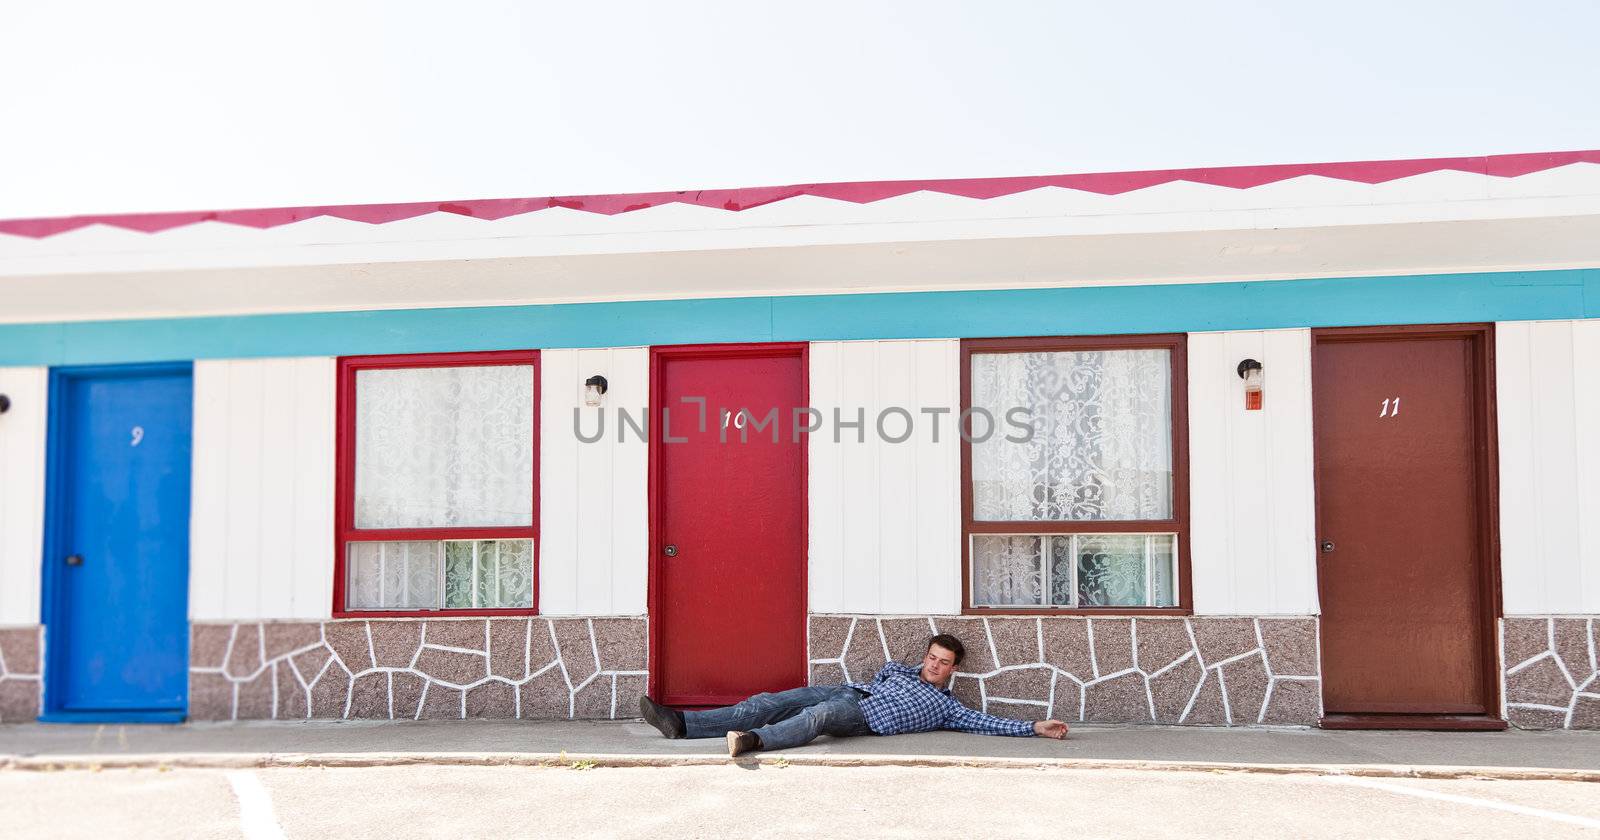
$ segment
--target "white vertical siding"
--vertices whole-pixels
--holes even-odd
[[[954,340],[819,342],[810,344],[810,403],[823,414],[823,427],[809,438],[809,603],[811,612],[896,613],[955,613],[960,609],[960,476],[955,416],[959,411],[959,343]],[[899,406],[912,414],[911,437],[899,444],[883,440],[876,425],[881,410]],[[883,431],[895,438],[905,433],[905,417],[894,413],[885,418]],[[859,413],[865,421],[862,430],[842,429],[835,441],[835,410],[844,422],[853,422]],[[938,420],[939,441],[933,441],[933,418],[919,412],[922,407],[951,409]]]
[[[1600,464],[1600,321],[1554,321],[1550,322],[1505,322],[1496,325],[1496,380],[1498,425],[1501,562],[1504,609],[1507,614],[1600,613],[1600,490],[1594,485]]]
[[[1188,359],[1192,592],[1197,614],[1309,614],[1318,612],[1316,584],[1310,364],[1310,334],[1308,329],[1189,334]],[[1244,411],[1242,381],[1236,373],[1237,364],[1248,357],[1263,362],[1265,378],[1264,410]]]
[[[636,615],[645,613],[648,569],[647,441],[629,427],[619,443],[619,412],[626,410],[640,427],[648,413],[649,353],[647,347],[541,351],[539,484],[540,488],[539,610],[550,615]],[[601,409],[582,407],[583,382],[595,373],[607,377],[608,387],[603,406],[606,433],[595,443],[581,443],[574,431],[574,408],[581,412],[583,434],[593,437]]]
[[[195,620],[312,619],[329,617],[332,597],[335,409],[335,360],[328,358],[197,361],[194,367],[194,452],[190,568],[191,615]]]
[[[0,417],[0,494],[0,625],[37,624],[40,620],[40,586],[44,507],[47,424],[48,369],[42,367],[0,368],[0,393],[9,396],[12,408]]]

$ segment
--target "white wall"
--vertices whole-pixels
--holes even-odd
[[[1309,330],[1191,333],[1188,339],[1191,515],[1191,560],[1195,611],[1200,614],[1311,614],[1319,611],[1316,585],[1310,357]],[[1243,407],[1243,384],[1235,369],[1247,357],[1264,363],[1264,410],[1247,412]]]
[[[811,612],[954,613],[960,610],[960,510],[959,441],[955,417],[959,412],[959,342],[955,340],[815,342],[810,345],[810,403],[823,413],[823,429],[809,438],[809,607]],[[881,409],[894,406],[904,407],[914,416],[913,437],[898,445],[881,440],[874,425]],[[848,422],[860,407],[865,413],[864,443],[849,429],[834,443],[833,411],[837,408]],[[939,442],[933,443],[931,418],[918,412],[921,407],[952,409],[939,419]],[[904,418],[894,415],[884,421],[889,436],[904,434]]]
[[[48,369],[41,367],[0,368],[0,393],[9,396],[12,408],[0,417],[0,626],[39,623],[47,426]]]
[[[648,415],[649,348],[541,351],[539,470],[540,494],[539,609],[548,615],[638,615],[646,612],[648,545],[648,512],[647,499],[648,443],[630,428],[618,443],[618,409],[625,409],[640,426]],[[604,398],[605,434],[598,442],[582,443],[574,432],[573,409],[582,411],[584,435],[594,436],[599,409],[582,407],[583,382],[595,373],[607,377],[608,390]]]
[[[1600,613],[1600,489],[1595,486],[1600,470],[1600,321],[1591,321],[1505,322],[1496,325],[1496,375],[1500,474],[1501,560],[1504,610],[1508,614]]]
[[[334,537],[335,360],[328,358],[197,361],[194,366],[194,452],[190,568],[191,617],[196,620],[303,619],[327,618],[331,613]]]

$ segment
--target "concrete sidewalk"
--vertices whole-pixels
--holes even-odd
[[[1321,730],[1079,725],[1066,740],[990,737],[944,732],[878,738],[822,739],[802,748],[750,756],[753,761],[822,765],[930,765],[1173,769],[1425,777],[1553,778],[1600,781],[1600,732],[1365,732]],[[596,766],[666,766],[728,762],[721,740],[666,740],[642,722],[502,721],[383,722],[314,721],[166,725],[0,724],[0,769],[45,769],[84,765],[202,767],[339,766],[592,763]]]

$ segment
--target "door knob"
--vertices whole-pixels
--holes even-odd
[[[1335,543],[1330,540],[1325,540],[1320,543],[1320,550],[1324,553],[1332,553],[1335,549]]]
[[[676,545],[669,544],[664,547],[664,554],[668,557],[673,557],[677,556],[678,552]]]
[[[82,555],[74,554],[65,558],[66,565],[71,566],[80,566],[83,562]]]

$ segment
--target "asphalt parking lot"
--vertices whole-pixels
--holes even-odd
[[[10,838],[148,837],[223,838],[369,838],[529,836],[596,837],[1030,837],[1175,838],[1268,837],[1323,838],[1561,838],[1600,837],[1600,783],[1556,780],[1382,779],[1335,776],[1133,770],[787,766],[779,762],[673,767],[617,768],[551,761],[548,766],[403,766],[348,768],[185,769],[135,768],[0,771],[0,824]]]

